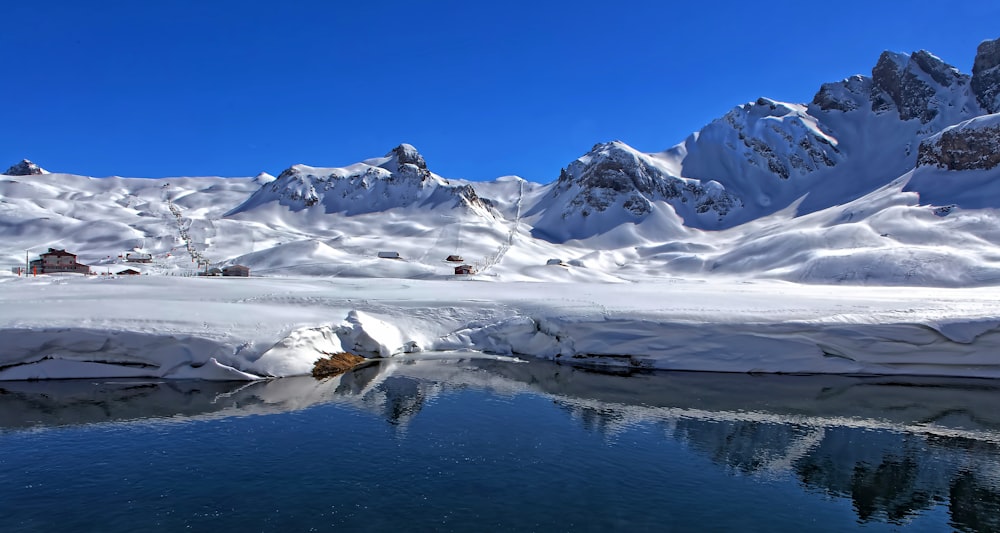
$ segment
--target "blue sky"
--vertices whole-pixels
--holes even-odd
[[[907,52],[925,48],[968,73],[979,41],[1000,37],[1000,6],[977,0],[882,2],[759,2],[501,1],[354,2],[156,1],[4,2],[0,8],[0,51],[6,76],[0,86],[4,122],[0,132],[0,167],[28,158],[53,171],[99,176],[253,175],[264,170],[275,174],[294,163],[337,167],[382,154],[404,141],[422,151],[431,170],[446,177],[483,180],[513,173],[544,184],[558,177],[559,170],[598,142],[619,139],[643,151],[663,151],[735,105],[764,96],[795,103],[810,100],[821,83],[869,72],[883,49]]]

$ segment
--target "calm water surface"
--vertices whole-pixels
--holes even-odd
[[[762,376],[692,373],[609,375],[541,362],[511,363],[485,360],[385,362],[327,381],[299,378],[252,384],[86,380],[58,382],[0,383],[0,516],[2,531],[322,531],[336,529],[374,530],[635,531],[1000,531],[1000,382],[930,378],[856,378],[837,376]]]

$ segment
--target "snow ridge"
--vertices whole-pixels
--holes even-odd
[[[273,181],[267,182],[245,202],[225,215],[230,216],[251,211],[272,201],[297,212],[320,205],[326,213],[341,213],[352,215],[377,212],[412,206],[431,206],[447,202],[452,206],[465,208],[486,216],[491,215],[491,206],[488,200],[479,197],[472,185],[455,185],[429,171],[423,158],[412,145],[403,144],[390,151],[385,157],[372,159],[342,168],[323,168],[295,165],[284,171]]]

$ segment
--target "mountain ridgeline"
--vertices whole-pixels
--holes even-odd
[[[926,51],[880,54],[870,73],[823,84],[809,103],[789,103],[763,97],[735,107],[674,146],[657,153],[643,153],[620,141],[603,142],[553,174],[553,182],[538,185],[510,175],[483,183],[437,176],[415,147],[403,143],[382,156],[335,169],[294,164],[276,177],[263,173],[253,178],[96,179],[48,172],[27,160],[12,166],[0,180],[0,249],[22,250],[39,246],[94,247],[92,254],[107,257],[135,247],[177,262],[178,243],[218,262],[242,262],[263,271],[368,276],[426,277],[440,275],[439,256],[470,256],[477,271],[497,270],[518,279],[552,279],[556,270],[534,268],[547,263],[567,267],[566,279],[613,280],[655,275],[751,274],[805,281],[959,285],[1000,281],[1000,238],[994,230],[1000,219],[1000,39],[979,45],[970,75]],[[368,263],[359,260],[386,249],[403,251],[407,261]]]
[[[486,216],[492,216],[492,207],[489,201],[479,197],[472,186],[454,184],[430,172],[422,155],[411,145],[403,144],[396,147],[383,157],[371,159],[343,168],[320,168],[298,165],[286,169],[275,180],[265,184],[241,205],[229,212],[227,216],[237,215],[271,203],[276,203],[293,211],[297,211],[318,207],[329,213],[340,213],[351,215],[377,212],[398,208],[445,205],[451,208],[462,208]]]
[[[660,153],[642,153],[619,141],[601,143],[560,171],[558,178],[524,212],[532,222],[533,236],[556,242],[588,238],[606,233],[623,224],[648,225],[645,238],[679,225],[690,228],[718,230],[736,226],[784,209],[796,202],[799,215],[849,202],[882,187],[921,164],[956,170],[982,168],[995,157],[996,129],[979,123],[945,131],[952,126],[1000,111],[1000,44],[1000,40],[980,44],[971,76],[922,49],[909,55],[884,51],[868,76],[858,75],[821,86],[810,103],[798,104],[763,98],[738,106],[677,145]],[[411,145],[401,145],[385,156],[335,170],[294,165],[229,213],[233,216],[275,202],[292,210],[319,209],[351,215],[397,208],[446,205],[473,211],[484,216],[497,216],[491,201],[478,195],[475,184],[455,184],[430,172],[422,156]]]
[[[996,159],[997,130],[980,122],[947,131],[960,123],[1000,111],[1000,39],[979,45],[971,76],[924,50],[907,55],[886,51],[878,59],[869,76],[857,75],[821,86],[810,104],[794,104],[763,98],[738,106],[677,145],[660,153],[642,153],[619,141],[601,143],[560,171],[557,179],[529,205],[521,206],[532,223],[533,236],[556,242],[591,238],[625,224],[648,226],[646,234],[682,227],[714,230],[730,228],[778,211],[796,202],[799,215],[848,202],[882,187],[919,164],[958,170],[983,168]],[[275,204],[293,212],[308,210],[354,215],[397,209],[457,209],[483,217],[503,217],[491,200],[480,195],[475,184],[444,179],[430,171],[423,157],[413,146],[402,144],[383,156],[341,168],[290,167],[273,180],[262,180],[260,189],[225,215],[238,217]],[[27,159],[7,170],[8,175],[40,174],[46,172]]]

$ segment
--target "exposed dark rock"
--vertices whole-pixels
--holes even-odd
[[[430,179],[431,174],[422,155],[412,145],[406,144],[401,144],[386,154],[386,157],[391,158],[389,162],[381,166],[392,172],[391,180],[418,178],[422,182]]]
[[[931,122],[938,114],[939,110],[933,99],[937,91],[935,85],[942,88],[969,83],[970,76],[960,73],[957,69],[924,50],[912,53],[909,57],[884,51],[872,71],[872,111],[883,112],[896,108],[902,120],[918,119],[923,123]],[[918,73],[924,73],[932,79],[934,83],[928,83]]]
[[[397,160],[399,165],[410,164],[414,165],[420,169],[427,170],[427,166],[425,160],[421,154],[411,145],[403,143],[396,147],[387,154],[386,157],[395,157]]]
[[[902,120],[909,120],[918,117],[922,123],[926,123],[936,115],[936,111],[928,113],[927,105],[934,92],[932,88],[915,76],[913,72],[904,65],[899,63],[897,56],[889,52],[883,52],[872,72],[872,77],[874,85],[872,103],[872,111],[881,112],[896,108]]]
[[[918,154],[918,166],[935,166],[952,170],[973,170],[978,169],[987,170],[1000,166],[1000,125],[966,129],[952,128],[948,129],[920,144]]]
[[[971,87],[980,105],[989,113],[995,113],[1000,112],[1000,39],[982,42],[978,48],[972,71]]]
[[[572,163],[568,169],[563,169],[553,194],[558,195],[568,190],[574,185],[579,186],[579,193],[568,203],[572,208],[579,209],[584,216],[605,211],[620,200],[622,208],[635,216],[644,216],[652,211],[652,200],[678,200],[682,203],[692,202],[697,213],[715,211],[722,217],[735,207],[743,205],[739,199],[723,190],[709,190],[698,182],[685,180],[670,175],[656,167],[639,154],[617,142],[596,145],[588,155]]]
[[[14,176],[42,175],[46,173],[44,170],[34,163],[26,159],[25,159],[20,162],[8,168],[4,174]]]
[[[723,120],[737,132],[737,136],[744,146],[743,154],[748,164],[767,168],[772,173],[781,179],[786,180],[792,177],[793,171],[800,175],[805,175],[825,167],[835,166],[840,153],[838,148],[822,137],[818,136],[807,127],[795,110],[787,105],[764,98],[760,98],[754,103],[735,108],[724,116]],[[772,133],[762,138],[759,128],[754,126],[761,120],[779,116],[782,120],[783,128],[773,124],[768,127]]]
[[[911,61],[924,72],[930,75],[932,79],[942,86],[947,87],[951,86],[955,82],[962,83],[965,79],[958,74],[958,70],[925,50],[921,50],[911,54]]]

